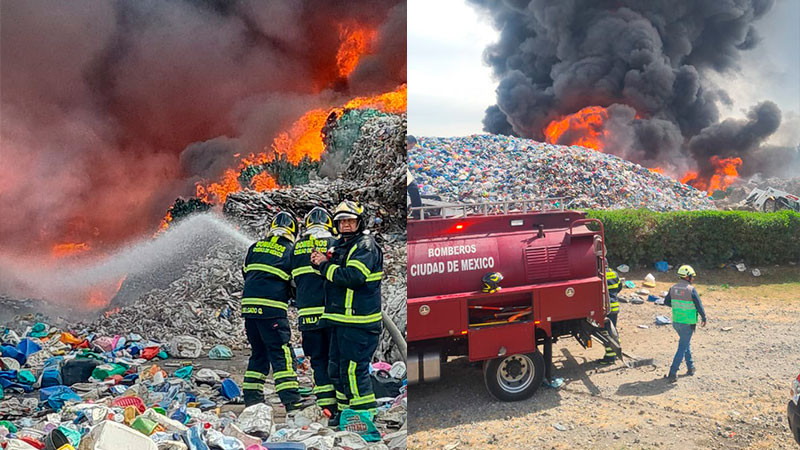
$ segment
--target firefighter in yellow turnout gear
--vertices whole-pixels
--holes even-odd
[[[609,290],[610,304],[609,311],[607,316],[614,327],[616,329],[619,310],[619,301],[617,297],[622,288],[622,284],[620,279],[615,271],[607,268],[606,275],[606,282]],[[614,350],[610,347],[606,345],[604,358],[599,361],[600,364],[605,365],[609,365],[614,363],[618,356]],[[611,333],[610,326],[606,328],[606,333]]]
[[[381,294],[381,281],[383,273],[383,252],[375,240],[365,229],[364,207],[355,202],[347,200],[338,205],[334,213],[333,220],[342,237],[329,258],[318,252],[312,254],[311,261],[326,278],[326,301],[323,319],[331,328],[331,338],[329,374],[334,383],[339,411],[346,409],[374,411],[377,405],[369,370],[372,357],[378,345],[379,336],[382,329]],[[337,425],[340,418],[338,414],[328,422],[332,425]]]
[[[335,388],[328,374],[330,338],[330,328],[324,325],[320,320],[325,308],[325,279],[318,270],[311,265],[310,255],[315,251],[325,254],[335,245],[336,239],[332,237],[333,227],[331,215],[324,208],[315,207],[305,216],[303,234],[294,247],[292,262],[292,276],[296,285],[296,305],[298,309],[298,327],[302,334],[302,344],[304,352],[310,359],[315,386],[312,392],[316,397],[316,404],[334,415],[336,410]]]
[[[271,369],[276,391],[288,411],[300,408],[302,404],[298,390],[299,386],[294,368],[292,351],[289,347],[291,332],[287,317],[288,303],[292,297],[291,286],[291,259],[298,225],[291,215],[285,212],[280,212],[273,218],[266,238],[255,243],[249,248],[243,268],[244,284],[241,313],[245,320],[245,330],[252,351],[243,383],[244,399],[246,406],[264,402],[263,389],[265,381]]]

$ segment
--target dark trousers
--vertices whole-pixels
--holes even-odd
[[[378,345],[379,331],[372,331],[360,328],[343,326],[334,326],[331,330],[331,343],[330,352],[329,375],[335,387],[338,409],[369,410],[374,411],[377,405],[369,372],[369,366],[372,357]]]
[[[422,202],[418,187],[416,183],[413,182],[407,186],[407,192],[410,198],[411,202],[411,207],[418,207],[422,206]],[[420,219],[420,213],[421,212],[417,211],[412,214],[412,219]]]
[[[272,319],[257,319],[245,318],[245,325],[246,334],[252,351],[247,370],[245,374],[243,386],[245,404],[249,406],[264,401],[263,392],[264,383],[271,368],[276,390],[282,403],[287,406],[299,403],[300,399],[298,391],[299,386],[294,368],[292,352],[289,347],[291,333],[288,320],[284,318]]]
[[[335,387],[328,374],[331,328],[324,327],[318,329],[302,331],[302,346],[305,354],[310,360],[315,386],[312,392],[316,397],[316,401],[317,405],[323,408],[335,409],[336,402],[335,395]]]
[[[618,356],[612,348],[607,346],[605,349],[605,359],[614,359]],[[613,312],[613,313],[606,314],[610,321],[614,325],[615,329],[617,325],[618,312]],[[610,337],[611,331],[609,327],[606,327],[606,331]],[[618,340],[619,343],[619,337]]]

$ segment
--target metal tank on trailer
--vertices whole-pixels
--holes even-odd
[[[484,361],[484,376],[488,390],[499,399],[510,401],[530,398],[545,378],[551,379],[552,343],[562,336],[575,336],[583,346],[590,346],[592,336],[620,350],[616,339],[600,333],[606,322],[609,300],[605,279],[605,249],[602,223],[595,219],[586,219],[583,212],[563,210],[563,199],[539,199],[533,200],[474,204],[441,204],[412,208],[408,226],[408,378],[410,383],[438,380],[442,363],[450,356],[467,355],[471,361]],[[482,277],[491,272],[502,273],[501,289],[493,293],[482,292]]]

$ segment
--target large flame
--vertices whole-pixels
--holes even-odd
[[[223,204],[228,195],[243,189],[237,175],[247,166],[264,164],[273,161],[279,156],[296,165],[306,157],[313,161],[319,161],[325,148],[322,138],[322,130],[331,113],[340,115],[344,109],[376,109],[389,113],[404,113],[407,107],[407,85],[403,84],[393,91],[367,97],[355,97],[340,107],[326,109],[314,109],[307,112],[292,124],[290,128],[277,136],[269,147],[265,147],[262,152],[241,157],[237,168],[226,169],[221,181],[196,185],[196,196],[207,203]],[[259,191],[279,188],[276,180],[263,172],[253,178],[250,186]],[[170,221],[165,217],[161,224],[169,226]]]
[[[346,78],[354,71],[357,66],[362,55],[368,52],[378,34],[376,30],[356,25],[339,25],[341,44],[336,56],[338,72],[341,77]]]
[[[712,156],[709,161],[714,170],[713,174],[706,178],[702,177],[696,172],[688,172],[681,178],[681,182],[692,186],[700,190],[711,192],[718,190],[724,190],[734,182],[738,177],[738,171],[743,162],[740,157],[720,158],[717,156]]]
[[[321,109],[315,109],[306,113],[292,125],[288,131],[281,132],[274,140],[272,147],[277,154],[284,155],[289,162],[296,165],[305,157],[309,157],[313,161],[319,160],[325,148],[322,139],[321,132],[330,113]]]
[[[599,151],[603,151],[604,141],[608,131],[604,129],[604,124],[608,117],[608,112],[606,108],[599,106],[590,106],[582,109],[577,112],[551,122],[545,129],[545,135],[548,143],[566,145],[579,145]]]

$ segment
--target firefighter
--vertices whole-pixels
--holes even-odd
[[[316,397],[318,406],[329,411],[332,417],[336,409],[335,388],[328,374],[330,335],[330,328],[322,325],[320,319],[324,311],[325,300],[324,279],[318,270],[311,266],[310,257],[314,250],[325,254],[334,246],[336,239],[332,236],[333,225],[330,213],[322,207],[315,207],[305,216],[303,236],[294,247],[291,273],[296,285],[296,305],[298,309],[298,327],[302,334],[302,345],[305,354],[310,357],[315,386],[312,392]]]
[[[606,274],[606,280],[609,292],[610,301],[609,304],[609,311],[607,315],[611,324],[612,322],[614,327],[616,330],[619,308],[619,301],[616,295],[622,290],[622,284],[620,279],[615,271],[611,269],[607,269]],[[605,346],[605,357],[598,362],[602,365],[609,365],[614,363],[618,355],[616,353],[610,346]],[[610,336],[611,334],[611,326],[607,324],[605,332]]]
[[[383,253],[375,240],[365,229],[364,207],[353,201],[345,199],[334,211],[333,221],[342,237],[329,257],[319,252],[312,253],[312,262],[326,278],[326,302],[323,320],[332,327],[331,338],[329,373],[336,389],[337,405],[337,414],[329,420],[329,425],[337,425],[342,411],[348,408],[355,410],[367,410],[374,414],[376,406],[369,370],[371,359],[378,345],[379,335],[382,329],[381,318],[381,282],[383,266]]]
[[[698,313],[702,320],[701,326],[705,327],[707,322],[705,312],[697,290],[692,284],[696,273],[690,265],[683,265],[677,270],[680,281],[670,288],[665,298],[664,305],[672,307],[672,319],[673,327],[679,336],[679,344],[667,377],[670,383],[677,383],[677,373],[681,363],[685,359],[687,367],[687,375],[692,376],[696,372],[690,349],[690,342],[696,327]]]
[[[245,406],[264,402],[263,391],[264,384],[271,367],[276,391],[288,412],[301,407],[298,382],[289,345],[291,333],[287,317],[288,303],[291,298],[291,258],[298,229],[295,219],[288,212],[279,212],[272,220],[266,238],[255,243],[249,248],[243,268],[244,284],[242,303],[242,315],[245,319],[246,334],[252,350],[243,385]]]

